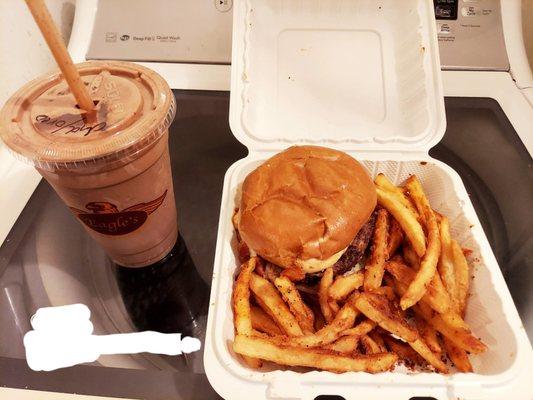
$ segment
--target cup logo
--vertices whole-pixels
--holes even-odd
[[[167,193],[167,189],[161,196],[151,201],[134,205],[121,211],[113,204],[109,202],[88,202],[85,207],[89,212],[72,207],[69,207],[86,226],[98,233],[115,236],[128,234],[140,228],[145,222],[150,214],[157,210],[164,200]]]

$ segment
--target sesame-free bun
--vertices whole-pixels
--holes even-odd
[[[247,176],[243,183],[240,210],[239,231],[243,239],[252,250],[265,259],[284,268],[299,267],[306,273],[319,272],[332,265],[338,260],[354,238],[363,224],[368,220],[377,202],[375,187],[366,170],[353,158],[343,152],[318,146],[294,146],[270,158]]]

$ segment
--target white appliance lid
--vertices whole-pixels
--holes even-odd
[[[339,0],[306,2],[283,0],[269,2],[251,0],[235,2],[234,9],[230,125],[235,136],[251,150],[279,150],[293,144],[310,143],[334,144],[341,148],[369,151],[427,151],[442,138],[446,125],[433,4],[432,0],[404,0],[362,1]]]

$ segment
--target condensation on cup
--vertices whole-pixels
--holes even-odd
[[[0,136],[16,157],[32,164],[51,185],[90,235],[104,248],[115,263],[128,267],[140,267],[153,264],[165,257],[176,243],[178,231],[168,144],[168,128],[175,115],[175,99],[165,80],[152,70],[133,63],[104,61],[78,64],[77,68],[95,103],[95,112],[88,114],[77,106],[75,99],[60,73],[41,77],[25,85],[8,100],[0,114]]]

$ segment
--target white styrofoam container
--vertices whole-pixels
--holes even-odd
[[[207,327],[204,360],[207,376],[214,389],[225,398],[279,398],[312,399],[321,394],[337,394],[347,398],[370,399],[409,399],[415,396],[429,396],[439,399],[470,399],[533,398],[533,390],[530,385],[533,351],[497,263],[461,179],[453,169],[429,157],[428,150],[442,138],[445,128],[445,116],[432,0],[238,0],[234,6],[234,17],[230,122],[233,134],[249,148],[249,155],[231,166],[225,175]],[[234,331],[231,297],[237,262],[232,246],[234,235],[231,217],[239,198],[239,188],[246,175],[273,154],[291,145],[310,143],[340,149],[360,160],[373,176],[382,171],[398,185],[411,174],[419,175],[432,206],[450,217],[453,237],[463,246],[473,250],[470,259],[473,280],[466,318],[472,329],[490,348],[486,353],[470,357],[475,373],[463,374],[410,373],[403,369],[373,375],[366,373],[297,372],[293,370],[251,370],[232,351]]]

